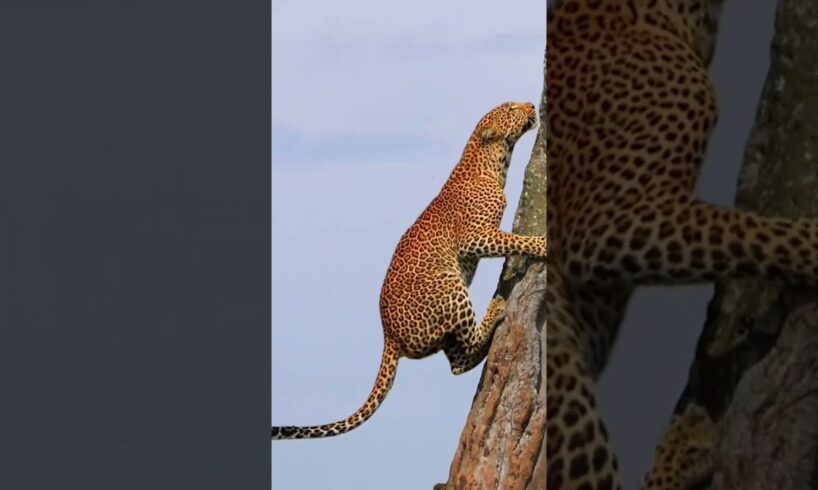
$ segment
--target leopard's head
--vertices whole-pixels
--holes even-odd
[[[537,124],[537,111],[533,103],[523,103],[507,102],[493,109],[482,118],[475,129],[475,134],[482,144],[490,144],[500,142],[504,142],[512,147],[520,137]]]

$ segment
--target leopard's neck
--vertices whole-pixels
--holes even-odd
[[[636,26],[661,31],[684,41],[707,65],[712,57],[719,20],[724,0],[564,0],[548,11],[550,17],[558,13],[571,16],[597,13],[608,18],[607,27],[614,29],[628,29]]]
[[[497,181],[500,187],[505,187],[507,175],[511,160],[513,145],[503,140],[486,145],[475,139],[471,139],[467,145],[464,151],[459,165],[455,169],[452,175],[480,175],[487,176]]]
[[[628,4],[633,2],[641,22],[649,26],[665,31],[682,40],[695,51],[705,64],[709,63],[713,53],[720,15],[724,0],[628,0]]]

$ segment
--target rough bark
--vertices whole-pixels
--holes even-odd
[[[523,489],[532,479],[543,443],[545,424],[545,389],[541,372],[543,350],[540,334],[544,321],[545,271],[544,264],[539,263],[532,266],[515,288],[509,299],[507,318],[498,329],[483,374],[481,382],[451,467],[448,483],[435,487],[439,489],[484,489],[488,488]]]
[[[748,369],[736,387],[733,399],[723,417],[724,424],[721,436],[720,455],[723,464],[713,481],[713,489],[783,489],[808,488],[815,466],[818,443],[818,377],[814,374],[818,366],[818,304],[813,302],[790,313],[775,345],[767,356]]]
[[[521,259],[508,259],[505,264],[496,294],[508,299],[507,316],[496,330],[475,398],[450,469],[448,482],[434,486],[438,490],[501,488],[505,489],[544,488],[544,458],[539,457],[544,444],[545,420],[545,386],[542,382],[544,365],[544,340],[541,335],[545,321],[544,305],[546,273],[544,264]],[[524,186],[513,225],[513,232],[529,235],[544,235],[546,228],[546,207],[545,124],[541,124],[525,174]],[[540,109],[541,121],[545,121],[545,94],[543,90]]]
[[[677,406],[677,412],[693,401],[705,406],[721,427],[716,472],[710,486],[717,489],[815,488],[818,436],[818,305],[815,290],[777,285],[762,281],[746,280],[717,284],[686,387]],[[818,4],[811,0],[788,0],[779,2],[771,65],[745,155],[735,207],[765,214],[792,217],[818,215],[818,195],[815,191],[818,175],[818,55]]]

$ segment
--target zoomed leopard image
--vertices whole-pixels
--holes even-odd
[[[547,380],[547,489],[623,489],[617,461],[596,404],[596,384],[605,368],[632,293],[638,286],[691,284],[746,277],[759,277],[795,283],[816,283],[818,278],[818,221],[767,216],[716,206],[695,198],[694,191],[710,136],[719,115],[716,96],[696,36],[710,25],[708,5],[721,3],[692,0],[564,0],[549,11],[546,54],[548,207]],[[644,488],[683,489],[701,482],[712,471],[710,457],[715,427],[705,411],[693,405],[673,420]]]

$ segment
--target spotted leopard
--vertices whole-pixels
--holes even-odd
[[[384,336],[384,349],[380,367],[374,387],[364,405],[346,420],[318,426],[272,428],[272,439],[322,438],[342,434],[357,427],[373,415],[391,388],[400,358],[421,359],[443,350],[449,361],[452,373],[456,375],[469,371],[485,358],[493,332],[506,311],[503,297],[494,297],[481,323],[477,323],[467,292],[480,258],[525,255],[542,258],[546,256],[545,237],[510,234],[499,229],[506,202],[504,187],[513,147],[519,138],[537,124],[535,105],[509,102],[496,107],[480,120],[467,143],[461,159],[438,195],[403,236],[399,242],[387,271],[380,298],[380,310]]]
[[[717,101],[706,70],[707,51],[696,45],[698,36],[712,25],[710,8],[720,1],[680,0],[564,0],[548,13],[546,82],[548,159],[547,219],[549,240],[547,310],[547,476],[549,489],[622,489],[618,465],[596,405],[594,387],[607,361],[631,294],[637,286],[695,283],[749,276],[814,283],[818,274],[818,223],[813,220],[790,220],[717,207],[694,198],[694,189],[710,135],[718,116]],[[656,465],[644,484],[648,489],[681,489],[702,479],[709,468],[707,437],[694,436],[695,428],[711,428],[701,414],[692,413],[674,420],[674,429],[666,435],[667,450],[659,450]]]

